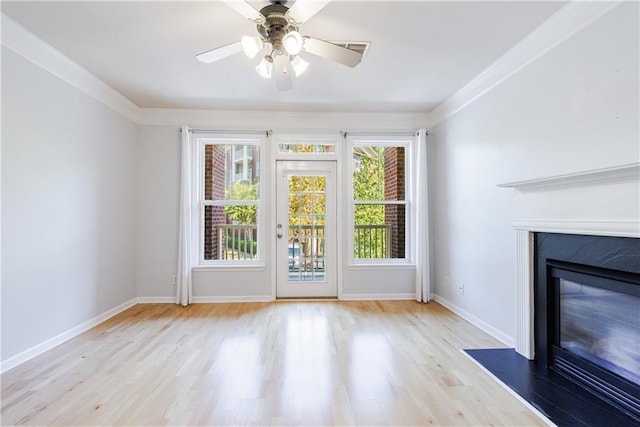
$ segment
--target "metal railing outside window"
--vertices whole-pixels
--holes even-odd
[[[220,224],[216,226],[218,235],[218,255],[220,260],[249,260],[257,258],[257,226],[244,224]],[[377,259],[389,258],[391,253],[392,231],[393,225],[355,225],[355,242],[354,249],[356,257],[360,258]],[[290,239],[295,240],[300,244],[300,240],[304,240],[301,248],[304,261],[316,261],[324,257],[324,226],[289,226],[289,233]]]

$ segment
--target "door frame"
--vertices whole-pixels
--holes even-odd
[[[271,263],[273,270],[274,279],[272,288],[274,299],[281,298],[339,298],[341,291],[339,279],[342,266],[339,254],[340,250],[339,227],[341,223],[338,206],[340,201],[339,192],[339,173],[338,162],[334,159],[319,160],[301,159],[279,159],[274,162],[275,169],[273,208],[273,226],[272,231],[274,251]],[[315,283],[321,286],[327,286],[331,295],[321,295],[324,290],[317,295],[297,295],[293,291],[293,295],[278,296],[278,284],[285,272],[289,273],[284,265],[280,266],[283,261],[279,252],[282,248],[282,241],[276,237],[277,232],[279,202],[282,195],[279,191],[280,182],[282,178],[281,174],[286,171],[286,175],[295,175],[298,170],[301,175],[313,175],[315,171],[319,174],[331,176],[327,183],[333,182],[333,188],[327,187],[327,195],[333,190],[332,200],[327,199],[325,214],[327,218],[331,215],[333,233],[325,235],[326,254],[331,254],[325,261],[329,266],[333,265],[332,272],[330,267],[325,272],[327,285],[321,285],[322,282],[312,282],[308,285]],[[288,236],[288,229],[283,233]],[[304,286],[303,280],[300,285]],[[286,282],[286,287],[290,284]],[[289,282],[293,284],[298,282]]]

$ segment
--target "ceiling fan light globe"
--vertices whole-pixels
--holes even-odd
[[[265,56],[261,61],[256,68],[256,72],[262,77],[266,79],[270,79],[272,75],[273,65],[273,61],[269,56]]]
[[[254,58],[259,52],[263,50],[264,44],[261,38],[257,37],[243,36],[241,40],[242,49],[245,55],[249,58]]]
[[[289,31],[282,39],[282,43],[286,51],[290,55],[296,55],[302,50],[303,44],[303,39],[301,35],[296,31]]]
[[[298,56],[296,56],[291,60],[290,64],[293,69],[296,76],[297,77],[301,75],[308,68],[309,64],[309,63]]]

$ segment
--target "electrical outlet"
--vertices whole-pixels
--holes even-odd
[[[462,294],[464,294],[464,283],[461,282],[458,288],[458,291]]]
[[[449,276],[445,276],[444,281],[444,285],[447,287],[451,286],[450,285],[450,281]]]
[[[172,281],[173,285],[177,285],[177,275],[174,275]]]

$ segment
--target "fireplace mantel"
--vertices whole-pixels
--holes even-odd
[[[560,188],[566,188],[623,182],[640,180],[640,162],[633,163],[572,173],[499,184],[498,187],[507,188],[513,188],[519,192],[542,191]]]
[[[536,232],[611,236],[640,238],[640,218],[634,218],[638,212],[623,212],[611,218],[575,219],[565,217],[555,219],[541,207],[538,211],[528,213],[531,218],[517,218],[511,223],[516,232],[516,339],[516,352],[530,359],[534,359],[533,293],[534,289],[533,250],[533,237]],[[629,164],[514,182],[499,184],[500,188],[512,188],[521,195],[516,200],[522,204],[522,197],[536,197],[537,202],[546,191],[551,198],[552,192],[562,191],[566,193],[589,187],[605,189],[610,185],[628,184],[623,193],[623,197],[636,197],[640,183],[640,161]],[[576,215],[570,209],[569,215]],[[584,216],[584,210],[578,213]]]

